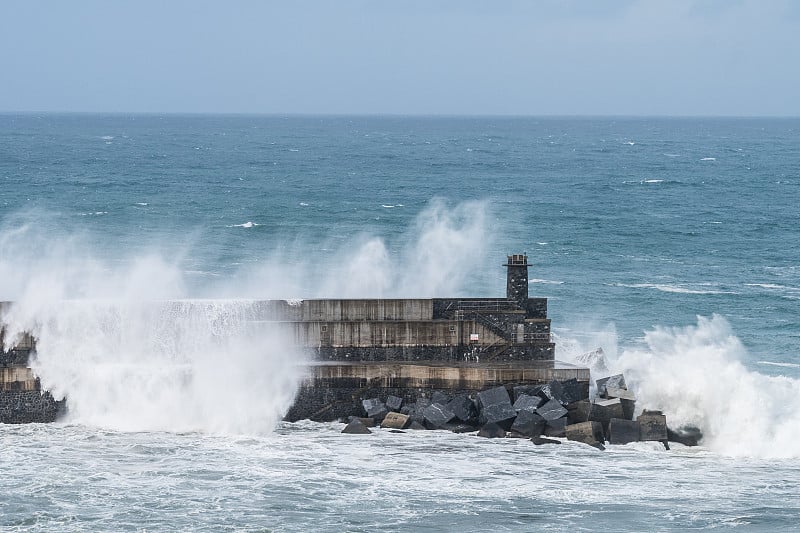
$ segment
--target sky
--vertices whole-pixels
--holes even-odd
[[[800,116],[800,1],[792,0],[493,0],[337,0],[247,1],[159,0],[113,1],[1,0],[0,5],[0,111],[191,113],[468,115]]]

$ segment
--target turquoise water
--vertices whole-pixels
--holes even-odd
[[[65,426],[0,429],[4,445],[17,449],[14,462],[4,457],[2,489],[27,496],[1,504],[4,524],[36,529],[117,529],[131,529],[242,528],[360,530],[411,527],[485,529],[501,523],[511,529],[686,529],[737,525],[752,529],[789,529],[798,515],[796,458],[800,456],[800,269],[798,119],[427,118],[63,115],[0,115],[0,300],[22,301],[15,325],[37,329],[45,338],[38,368],[47,386],[74,397],[78,406]],[[459,456],[460,438],[438,435],[398,436],[396,454],[416,458],[415,472],[442,465],[441,476],[414,483],[407,471],[369,463],[371,456],[395,453],[336,437],[330,426],[283,426],[276,436],[255,431],[258,408],[206,416],[215,424],[182,426],[178,397],[155,398],[154,387],[176,382],[176,376],[142,377],[108,371],[143,355],[126,352],[119,339],[144,338],[149,372],[171,360],[195,371],[206,368],[193,341],[199,319],[231,332],[247,299],[376,296],[493,296],[505,293],[504,255],[526,251],[532,263],[531,294],[547,297],[561,360],[602,346],[613,369],[624,371],[638,391],[641,405],[665,409],[670,420],[703,425],[707,438],[700,451],[621,447],[606,456],[572,448],[547,450],[469,442]],[[134,316],[131,305],[187,298],[212,298],[218,305],[211,318],[172,317],[176,331],[155,327],[153,318],[137,320],[135,328],[106,316]],[[105,511],[97,498],[74,510],[99,485],[70,477],[79,464],[96,455],[104,490],[134,489]],[[339,459],[326,466],[308,459],[323,448],[333,456],[359,456],[372,473],[341,480]],[[428,490],[439,482],[443,493],[465,485],[460,496],[414,498],[403,503],[403,513],[380,522],[403,491]],[[104,413],[78,400],[127,395],[152,404],[143,409],[122,403]],[[272,356],[245,369],[275,375],[274,387],[295,383]],[[558,481],[541,500],[531,484],[530,468],[537,479],[552,474]],[[165,468],[158,477],[145,476],[138,445]],[[150,510],[141,521],[127,511],[151,505],[150,489],[172,504]],[[209,463],[213,484],[176,457]],[[25,479],[36,470],[66,481],[29,485]],[[604,480],[602,496],[587,482],[611,468],[621,470]],[[632,485],[642,489],[630,502],[621,505],[606,493],[627,493]],[[220,442],[245,447],[226,465]],[[498,475],[521,488],[512,496],[494,485]],[[108,458],[91,443],[99,428],[106,437]],[[76,359],[96,372],[77,376],[67,369]],[[215,492],[226,493],[212,518],[206,514]],[[496,448],[491,467],[474,473],[468,463],[486,461]],[[563,464],[577,453],[585,469],[578,473]],[[115,463],[137,471],[132,479],[113,472]],[[64,300],[94,302],[64,313]],[[53,453],[64,436],[72,443],[62,456]],[[559,499],[567,504],[549,518],[545,510]],[[270,487],[250,501],[247,486]],[[231,378],[236,387],[251,387],[246,375]],[[197,404],[200,388],[180,389]],[[342,513],[319,524],[315,513]],[[587,479],[565,491],[574,474]],[[228,494],[227,476],[238,479],[236,489]],[[87,338],[103,340],[81,352]],[[314,475],[296,475],[294,468],[314,470]],[[293,456],[280,442],[297,443]],[[248,349],[222,355],[233,361]],[[28,461],[31,470],[10,467]]]

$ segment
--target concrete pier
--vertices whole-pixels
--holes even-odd
[[[253,328],[278,328],[297,346],[311,353],[313,362],[287,419],[331,420],[358,412],[362,400],[371,395],[384,394],[413,400],[439,391],[472,393],[498,386],[534,385],[574,379],[588,392],[590,370],[554,361],[555,347],[551,340],[546,298],[528,297],[528,264],[526,255],[510,255],[507,259],[507,295],[503,298],[356,299],[270,300],[254,302],[247,318]],[[27,336],[16,346],[0,353],[0,406],[9,392],[29,392],[42,395],[38,381],[27,367],[29,354],[35,349],[35,340]],[[0,422],[25,421],[19,409],[11,420],[0,409]],[[0,319],[5,309],[14,304],[0,303]],[[41,420],[41,411],[30,418]]]

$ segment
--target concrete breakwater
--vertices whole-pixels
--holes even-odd
[[[528,263],[526,255],[509,255],[507,263],[507,290],[504,298],[353,299],[269,300],[254,302],[246,321],[252,328],[278,328],[292,343],[312,355],[304,383],[285,419],[333,420],[355,413],[364,400],[378,396],[397,396],[409,403],[438,392],[449,395],[477,393],[493,387],[535,386],[568,381],[583,395],[589,388],[589,369],[555,362],[555,347],[550,338],[550,320],[547,316],[547,299],[528,297]],[[52,421],[64,407],[64,401],[56,401],[41,385],[28,366],[30,356],[36,351],[36,339],[23,334],[10,342],[3,341],[0,362],[0,422]],[[13,303],[0,304],[0,324],[4,323],[3,315],[13,308]]]

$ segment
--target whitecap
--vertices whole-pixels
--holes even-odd
[[[543,245],[542,246],[550,244],[547,242],[538,242],[535,244],[539,245]]]
[[[705,158],[701,158],[700,161],[716,161],[716,158],[712,157],[703,157]]]
[[[309,204],[305,202],[300,202],[299,205],[302,206],[309,206]]]
[[[635,142],[631,141],[628,141],[624,143],[624,144],[632,146],[635,145]]]
[[[148,203],[146,202],[138,202],[134,205],[143,206],[148,206]]]
[[[643,183],[661,183],[665,180],[659,179],[646,179],[648,180],[644,180]]]
[[[290,152],[299,152],[299,149],[289,149]]]
[[[701,289],[694,289],[683,287],[678,285],[658,284],[650,283],[628,284],[616,283],[615,286],[631,288],[653,289],[668,293],[691,294],[703,295],[720,294],[735,294],[734,292],[717,290]]]
[[[226,226],[229,227],[235,227],[250,228],[258,226],[260,226],[263,224],[258,224],[251,221],[247,221],[247,222],[241,224],[237,224]]]
[[[385,208],[393,208],[397,207],[396,205],[392,205],[382,204],[382,207]]]
[[[114,136],[109,135],[105,135],[100,137],[102,140],[109,141],[114,139]]]
[[[680,157],[680,154],[666,153],[662,154],[667,157],[675,158],[676,157]]]
[[[757,364],[789,368],[800,368],[800,364],[792,363],[781,362],[765,361],[758,361]]]
[[[557,285],[561,285],[565,283],[562,281],[553,280],[539,279],[532,278],[528,280],[531,283],[550,284]]]

